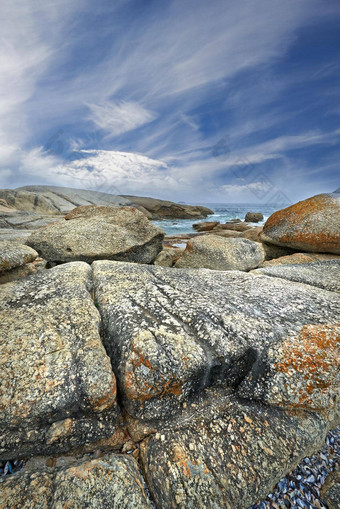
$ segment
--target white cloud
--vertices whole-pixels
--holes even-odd
[[[122,101],[118,104],[107,102],[98,105],[94,104],[87,104],[91,111],[89,118],[97,127],[106,131],[111,136],[115,136],[134,129],[152,121],[156,118],[155,114],[145,109],[144,107],[137,103],[132,101]]]

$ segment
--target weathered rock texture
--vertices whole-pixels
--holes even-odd
[[[332,325],[337,324],[340,298],[337,294],[316,287],[258,274],[246,274],[238,271],[228,272],[183,270],[179,271],[151,266],[143,266],[105,261],[94,262],[94,284],[96,301],[101,313],[105,332],[104,340],[117,376],[124,405],[130,415],[150,421],[171,415],[178,410],[178,404],[184,402],[196,393],[219,380],[236,390],[247,377],[255,395],[257,388],[255,381],[258,372],[270,373],[275,361],[270,360],[269,349],[283,348],[288,341],[300,342],[299,335],[310,325]],[[330,382],[321,389],[326,400],[333,386]],[[317,341],[319,330],[310,328],[310,341]],[[334,375],[325,363],[324,375],[328,379]],[[301,359],[310,359],[310,352],[301,350]],[[287,406],[295,404],[294,396],[284,402]],[[306,364],[305,376],[309,376],[309,369]],[[330,411],[335,410],[332,402]],[[320,348],[320,356],[325,355]]]
[[[209,221],[204,221],[206,222],[197,223],[193,224],[193,229],[194,229],[199,232],[213,230],[216,226],[220,224],[218,221],[213,222]]]
[[[124,195],[133,205],[142,207],[150,213],[152,219],[170,219],[174,218],[183,219],[194,219],[205,218],[206,216],[214,213],[211,209],[201,206],[195,206],[175,203],[170,201],[162,200],[146,197],[139,197],[127,195]]]
[[[95,259],[123,260],[142,263],[151,263],[162,249],[163,245],[164,232],[155,226],[139,211],[133,207],[120,207],[122,208],[88,206],[75,209],[61,221],[36,231],[27,239],[26,243],[38,251],[44,259],[55,262],[66,262],[79,260],[91,263]]]
[[[336,469],[330,474],[321,490],[321,495],[322,499],[327,503],[328,509],[338,509],[340,506],[340,471],[338,466],[336,466]]]
[[[197,237],[188,241],[186,248],[179,260],[176,262],[175,267],[180,268],[208,268],[216,270],[249,270],[259,266],[263,263],[265,257],[264,252],[260,244],[246,239],[232,238],[225,238],[213,235],[206,235]]]
[[[169,247],[165,246],[164,248],[159,254],[154,261],[154,265],[169,267],[173,266],[176,261],[178,261],[184,250],[180,248],[173,247]]]
[[[327,260],[325,261],[321,261],[292,265],[284,265],[260,268],[253,271],[254,274],[263,274],[269,276],[307,284],[334,292],[340,292],[340,260]]]
[[[18,242],[24,244],[29,236],[33,233],[34,230],[21,230],[9,228],[0,228],[0,241],[5,240]]]
[[[64,214],[79,206],[86,205],[120,206],[131,205],[131,202],[120,196],[116,196],[111,194],[88,190],[54,186],[34,185],[30,186],[26,186],[15,189],[10,189],[0,190],[0,198],[5,199],[9,205],[19,210],[35,212],[45,214]]]
[[[321,194],[295,204],[287,208],[274,213],[269,218],[266,222],[261,237],[263,241],[283,246],[287,246],[298,250],[316,252],[326,252],[340,254],[340,195],[334,194]]]
[[[281,477],[280,472],[287,472],[298,463],[304,453],[308,454],[322,444],[325,434],[325,421],[323,417],[311,413],[297,412],[289,414],[274,408],[254,405],[246,402],[241,403],[225,390],[209,389],[200,402],[192,405],[173,426],[168,426],[144,441],[141,447],[144,469],[149,488],[158,508],[163,509],[181,509],[185,507],[212,509],[245,509],[267,494]]]
[[[91,267],[84,263],[78,262],[58,267],[3,286],[0,295],[0,371],[1,375],[0,392],[0,459],[23,457],[30,454],[50,454],[109,438],[114,442],[115,432],[118,436],[115,377],[100,338],[100,316],[91,298]]]
[[[40,271],[45,269],[47,264],[46,261],[41,258],[36,258],[33,262],[17,267],[7,271],[0,272],[0,284],[3,284],[14,281],[18,279],[26,277],[26,276],[34,274]]]
[[[152,506],[144,490],[143,480],[139,472],[138,464],[133,458],[121,455],[110,454],[98,459],[85,458],[78,460],[71,458],[59,459],[55,468],[45,468],[40,470],[32,471],[25,468],[23,471],[4,479],[0,479],[0,507],[10,509],[82,509],[86,508],[90,509],[151,509]]]
[[[23,244],[2,240],[4,241],[0,241],[0,275],[3,271],[7,271],[12,269],[26,264],[33,261],[38,257],[38,253],[33,249]]]
[[[62,218],[61,214],[57,216],[49,214],[44,215],[33,212],[28,212],[17,210],[6,213],[0,213],[0,228],[3,229],[28,230],[34,230],[41,227],[45,226],[53,222],[60,221]]]

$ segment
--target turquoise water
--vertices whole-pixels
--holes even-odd
[[[206,203],[204,204],[199,204],[209,208],[214,211],[214,214],[207,216],[207,218],[199,220],[184,219],[153,221],[153,223],[162,228],[167,235],[174,235],[182,233],[192,233],[196,231],[192,228],[192,224],[207,221],[219,221],[223,223],[232,219],[239,218],[243,221],[247,212],[261,212],[265,219],[261,222],[257,223],[257,225],[263,224],[273,212],[279,209],[275,206],[264,204],[254,204],[236,203],[228,204],[218,203],[212,204]]]

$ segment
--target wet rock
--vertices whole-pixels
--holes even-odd
[[[5,285],[0,290],[0,369],[2,382],[0,386],[0,459],[20,458],[32,454],[51,454],[110,438],[113,445],[116,432],[118,433],[115,377],[100,338],[100,317],[91,297],[91,267],[84,263],[78,262],[57,267]]]
[[[297,250],[316,252],[322,252],[340,254],[340,198],[339,194],[321,194],[295,204],[287,208],[274,213],[269,218],[265,223],[261,239],[266,242],[278,245],[290,247]]]
[[[141,454],[146,480],[157,507],[164,509],[168,508],[181,509],[185,507],[206,508],[244,509],[268,493],[280,478],[300,461],[304,456],[322,445],[326,432],[325,418],[311,413],[297,412],[289,414],[278,409],[238,401],[223,387],[206,390],[203,398],[178,419],[141,443]]]
[[[247,212],[246,216],[245,217],[245,222],[256,222],[256,223],[263,220],[264,218],[262,213]]]
[[[54,262],[66,262],[78,260],[89,262],[98,259],[111,259],[142,263],[151,263],[162,249],[164,233],[161,229],[156,227],[139,211],[133,207],[101,207],[89,206],[76,209],[67,215],[65,219],[33,233],[28,239],[26,243],[38,251],[44,259]]]
[[[108,454],[99,459],[84,458],[78,459],[70,457],[60,458],[51,462],[57,465],[52,468],[46,467],[38,470],[31,470],[25,467],[22,471],[11,476],[0,480],[0,507],[4,508],[41,509],[63,509],[68,507],[74,509],[91,508],[95,509],[99,508],[104,509],[114,508],[125,509],[151,509],[152,505],[145,492],[143,484],[143,479],[140,474],[137,462],[131,457],[123,455]]]
[[[0,241],[0,276],[3,271],[7,271],[17,267],[19,267],[33,261],[38,257],[38,253],[33,249],[23,244],[2,240],[4,241]]]
[[[176,262],[175,267],[180,268],[207,268],[217,270],[249,270],[262,264],[264,260],[264,252],[260,244],[244,239],[224,238],[213,235],[197,237],[188,241],[186,248],[179,260]]]
[[[280,278],[310,285],[334,292],[340,292],[340,259],[333,259],[335,260],[318,261],[310,263],[304,263],[292,265],[286,265],[266,267],[253,270],[254,274],[263,274],[272,277]]]
[[[204,218],[208,215],[215,214],[212,210],[206,207],[200,206],[195,206],[175,203],[170,201],[146,197],[139,197],[128,195],[123,196],[130,201],[133,205],[142,207],[148,211],[151,215],[152,219],[197,219]]]
[[[194,229],[199,232],[212,230],[215,227],[221,223],[217,221],[213,222],[205,222],[197,223],[193,224],[193,229]]]
[[[260,274],[249,274],[237,271],[181,270],[106,261],[98,261],[93,264],[95,299],[103,320],[105,346],[111,358],[117,378],[124,407],[132,417],[151,421],[166,418],[178,412],[179,404],[187,401],[206,387],[221,380],[236,390],[252,371],[254,374],[270,371],[271,363],[267,361],[269,348],[278,348],[290,339],[297,342],[304,325],[337,324],[340,298],[337,294],[314,287]],[[325,364],[325,377],[329,371]],[[320,360],[320,370],[324,366]]]

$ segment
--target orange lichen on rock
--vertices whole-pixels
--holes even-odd
[[[209,470],[206,465],[203,464],[198,461],[194,461],[191,459],[189,459],[186,453],[179,445],[175,445],[173,451],[173,455],[172,459],[182,471],[186,478],[190,479],[193,469],[195,474],[197,474],[197,467],[202,467],[198,470],[204,474],[208,474]]]
[[[132,355],[130,360],[130,366],[125,373],[125,384],[124,386],[126,395],[129,399],[143,402],[157,396],[162,398],[169,395],[178,396],[182,395],[182,383],[177,379],[175,375],[170,373],[165,376],[157,369],[153,367],[148,357],[139,348],[132,344],[131,349]],[[135,371],[142,366],[144,366],[153,373],[152,380],[156,379],[156,383],[150,383],[147,379],[147,375],[140,375]]]
[[[286,376],[289,380],[284,386],[290,393],[294,393],[298,397],[298,401],[295,406],[305,406],[320,407],[320,397],[327,394],[333,386],[339,385],[339,367],[337,361],[340,355],[340,325],[322,325],[307,325],[303,327],[297,338],[287,340],[279,354],[279,359],[273,366],[276,371]]]

